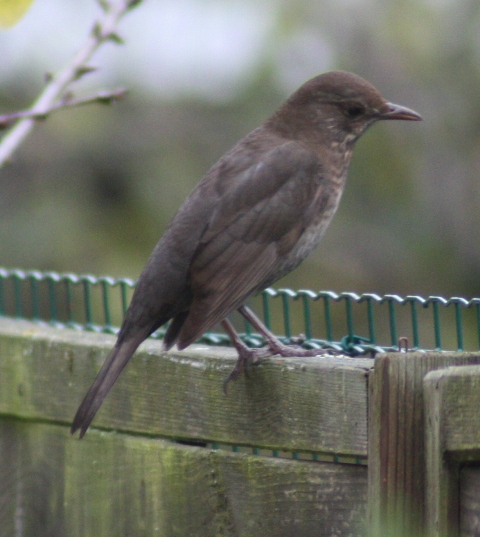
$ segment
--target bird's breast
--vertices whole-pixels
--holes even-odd
[[[301,231],[295,243],[286,255],[280,256],[280,263],[278,267],[279,278],[296,268],[311,252],[319,243],[332,219],[337,209],[343,190],[344,180],[335,178],[326,188],[324,184],[318,191],[314,199],[310,208],[309,214],[305,216]]]

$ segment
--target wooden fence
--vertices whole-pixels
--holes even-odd
[[[147,341],[119,380],[83,440],[69,436],[69,426],[75,410],[113,344],[114,337],[0,318],[0,536],[219,537],[473,536],[480,535],[480,472],[474,461],[480,461],[480,365],[479,353],[390,353],[371,359],[328,357],[301,359],[270,359],[250,368],[249,375],[230,385],[228,397],[222,393],[222,382],[236,360],[231,349],[194,346],[184,352],[161,353],[159,341]]]

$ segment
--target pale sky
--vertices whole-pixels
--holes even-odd
[[[206,97],[227,98],[267,59],[280,65],[279,77],[289,91],[308,78],[330,67],[331,53],[318,32],[293,34],[279,44],[274,37],[276,18],[281,2],[277,0],[178,0],[171,2],[156,0],[146,0],[126,16],[119,26],[119,32],[126,42],[125,46],[103,45],[91,63],[100,68],[100,72],[86,78],[82,84],[96,88],[101,84],[141,85],[148,91],[170,95],[186,93],[198,93]],[[0,81],[4,82],[27,72],[41,83],[44,73],[57,71],[71,58],[84,41],[95,17],[100,15],[100,9],[94,0],[71,1],[61,0],[36,0],[27,15],[13,28],[0,31]]]

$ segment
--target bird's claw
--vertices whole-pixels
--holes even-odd
[[[228,394],[228,382],[237,380],[243,371],[248,378],[248,367],[264,358],[272,355],[273,353],[269,347],[264,347],[258,349],[238,348],[239,356],[233,369],[226,378],[223,384],[223,390],[226,395]]]

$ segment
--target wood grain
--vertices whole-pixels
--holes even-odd
[[[229,396],[223,395],[222,382],[235,363],[235,352],[229,348],[194,346],[186,351],[161,353],[159,341],[149,341],[143,344],[113,389],[93,423],[94,427],[155,435],[172,438],[256,446],[295,451],[314,451],[355,456],[367,456],[367,371],[373,364],[373,360],[336,357],[319,357],[303,359],[272,358],[252,367],[248,374],[229,386]],[[107,335],[46,327],[24,321],[0,320],[0,413],[31,419],[70,423],[76,408],[115,341]]]
[[[333,536],[354,537],[365,535],[364,528],[366,505],[367,469],[363,466],[285,460],[178,445],[167,441],[116,433],[93,431],[81,441],[71,437],[66,426],[24,422],[3,417],[0,421],[0,536],[31,535],[38,537],[83,537],[89,535],[101,537],[170,537],[179,536],[210,537],[329,537]]]
[[[476,353],[413,353],[391,353],[377,356],[374,368],[369,380],[369,519],[371,534],[375,536],[422,536],[425,531],[425,502],[430,493],[426,488],[425,455],[425,423],[423,379],[428,372],[449,366],[480,363],[480,354]]]
[[[461,469],[459,477],[460,483],[460,533],[461,537],[478,537],[480,534],[480,466],[467,466]]]
[[[428,492],[426,499],[426,524],[429,537],[440,537],[473,536],[480,535],[477,521],[480,517],[480,507],[475,495],[478,490],[478,470],[470,466],[475,462],[480,464],[480,366],[463,366],[438,370],[430,373],[424,378],[426,425],[426,481]],[[461,468],[467,462],[467,467]]]

